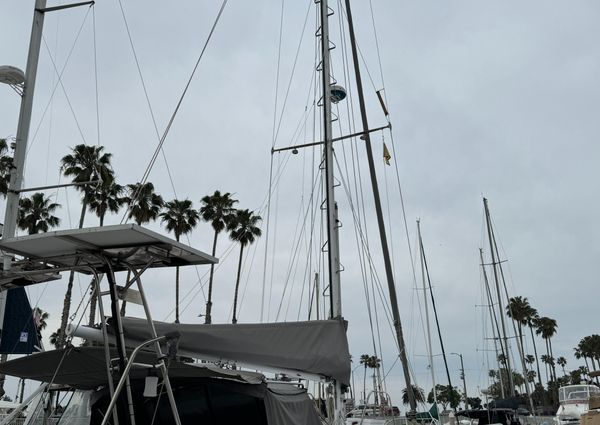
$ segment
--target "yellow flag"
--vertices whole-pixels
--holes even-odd
[[[390,165],[391,154],[390,153],[384,141],[383,146],[383,157],[386,164],[386,165]]]

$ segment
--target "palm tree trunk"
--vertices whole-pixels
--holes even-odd
[[[242,262],[244,246],[243,244],[240,244],[240,255],[239,259],[237,275],[236,282],[234,297],[233,315],[232,322],[233,324],[237,323],[236,313],[237,307],[238,294],[239,286],[241,271]]]
[[[91,327],[94,325],[97,305],[99,288],[98,289],[99,282],[97,282],[95,278],[92,278],[91,285],[90,308],[90,312],[88,325]]]
[[[550,358],[551,362],[550,364],[554,378],[553,378],[555,382],[557,380],[555,366],[553,355],[553,352],[551,342],[551,338],[548,338],[549,349],[550,353]]]
[[[66,337],[65,333],[69,316],[71,302],[72,292],[74,277],[74,271],[70,271],[69,277],[63,305],[63,309],[61,317],[61,326],[58,333],[58,346],[63,348],[65,341]],[[79,224],[80,230],[83,226],[84,220],[86,214],[87,206],[86,198],[86,194],[84,191],[84,198],[82,202],[82,207]]]
[[[536,363],[538,382],[541,387],[542,386],[540,369],[539,364],[539,362],[535,340],[533,328],[532,326],[529,326],[530,328],[532,339],[534,351],[534,355]]]
[[[58,346],[63,347],[66,340],[66,329],[69,317],[74,277],[75,271],[70,271],[69,278],[63,304],[63,308],[61,318],[61,325],[59,330],[58,339]]]
[[[364,369],[363,386],[363,404],[366,404],[367,395],[366,394],[366,376],[367,368],[366,363]]]
[[[77,228],[83,228],[84,220],[87,208],[87,201],[86,203],[85,198],[87,195],[84,191],[84,199],[82,203],[82,208],[80,216],[79,227]]]
[[[205,324],[211,324],[212,322],[211,312],[212,308],[212,290],[214,271],[214,264],[211,264],[210,269],[209,284],[208,295],[208,299],[206,305],[206,309]],[[215,258],[218,233],[219,232],[215,231],[212,252],[212,256]]]
[[[121,304],[120,315],[120,316],[124,317],[126,312],[126,307],[127,303],[126,299],[123,299]],[[128,270],[126,280],[126,284],[128,284],[131,276],[131,272],[132,271]]]
[[[179,266],[177,266],[176,269],[176,316],[175,323],[180,323],[179,320]]]

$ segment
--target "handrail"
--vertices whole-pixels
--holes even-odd
[[[141,349],[146,346],[156,343],[160,341],[169,338],[165,335],[164,335],[145,341],[139,345],[133,350],[112,397],[111,401],[106,411],[111,412],[114,408],[119,395],[125,383],[130,370],[133,365],[135,358]],[[111,415],[107,414],[104,417],[101,425],[106,425]],[[177,416],[175,419],[177,424],[180,424],[179,418]]]

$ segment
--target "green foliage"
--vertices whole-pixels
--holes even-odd
[[[122,196],[125,190],[126,189],[113,180],[106,183],[97,185],[93,191],[89,195],[89,209],[95,213],[100,218],[100,226],[103,226],[104,222],[104,218],[107,212],[117,213],[122,205],[126,203],[128,197]]]
[[[128,194],[126,201],[129,207],[127,219],[132,219],[139,225],[156,220],[159,216],[160,212],[164,205],[163,197],[155,193],[154,186],[151,182],[146,182],[145,184],[137,183],[127,185]]]
[[[459,392],[456,387],[452,387],[445,385],[437,384],[435,387],[437,401],[441,403],[446,410],[448,405],[454,409],[459,405],[461,400],[461,396]],[[428,403],[434,403],[434,394],[432,389],[429,393],[427,399]]]
[[[173,232],[177,241],[180,241],[180,236],[191,232],[197,225],[199,218],[199,214],[193,207],[192,203],[189,199],[181,200],[174,199],[165,204],[165,210],[159,214],[161,221],[169,232]]]
[[[10,171],[12,167],[13,162],[13,158],[8,153],[9,149],[7,141],[5,138],[0,138],[0,194],[5,197],[8,191],[8,187],[10,182]]]
[[[19,201],[19,212],[17,220],[18,227],[28,232],[28,234],[35,234],[41,232],[47,232],[50,228],[58,226],[60,222],[59,218],[53,215],[56,209],[60,208],[60,204],[51,202],[42,192],[32,194],[31,198],[21,198]]]
[[[482,401],[480,397],[467,397],[467,401],[470,409],[481,409],[483,408]]]
[[[424,403],[425,401],[425,397],[424,390],[421,388],[415,385],[411,384],[416,403]],[[402,391],[402,401],[404,405],[409,405],[409,395],[406,387]]]

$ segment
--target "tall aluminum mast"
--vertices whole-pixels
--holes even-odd
[[[330,318],[342,317],[340,281],[339,233],[338,235],[337,205],[335,201],[333,168],[334,168],[333,150],[332,121],[330,47],[328,15],[330,11],[327,0],[320,0],[321,65],[323,118],[324,164],[326,199],[328,254],[329,281],[330,293]]]

